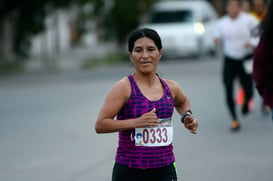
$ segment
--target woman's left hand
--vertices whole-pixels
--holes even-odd
[[[184,126],[189,130],[190,130],[191,133],[195,134],[197,133],[198,125],[198,120],[195,118],[191,116],[186,116],[184,120]]]

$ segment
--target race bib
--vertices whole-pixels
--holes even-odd
[[[155,127],[140,128],[136,128],[135,131],[135,145],[138,146],[156,147],[157,146],[166,146],[172,143],[173,137],[173,129],[172,125],[171,118],[166,118],[168,119],[159,119],[159,125]]]

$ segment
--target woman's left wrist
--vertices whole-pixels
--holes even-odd
[[[181,122],[184,123],[185,118],[188,116],[192,116],[192,111],[191,110],[187,110],[186,112],[181,114]]]

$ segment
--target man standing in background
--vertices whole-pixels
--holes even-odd
[[[251,34],[253,29],[258,25],[258,21],[252,16],[246,13],[241,11],[241,4],[240,0],[228,0],[226,6],[227,14],[220,19],[216,28],[215,35],[215,43],[222,46],[223,50],[224,57],[223,68],[223,80],[225,91],[226,100],[227,106],[232,118],[231,130],[236,131],[240,129],[240,123],[235,107],[235,102],[233,94],[234,85],[234,81],[239,78],[241,84],[245,91],[245,98],[244,103],[242,108],[242,112],[245,116],[249,112],[248,103],[251,98],[252,100],[253,92],[253,83],[251,74],[249,74],[247,69],[245,65],[246,57],[249,55],[254,53],[254,49],[258,42],[251,38]]]

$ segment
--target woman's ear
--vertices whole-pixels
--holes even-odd
[[[160,52],[160,59],[162,57],[163,53],[163,49],[160,49],[159,54]]]
[[[132,57],[132,53],[130,52],[128,52],[128,56],[132,64],[134,64]]]

